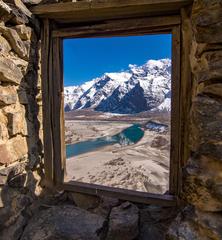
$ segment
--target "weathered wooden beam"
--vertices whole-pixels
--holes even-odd
[[[43,107],[43,126],[44,132],[43,130],[44,138],[44,160],[45,178],[46,182],[44,183],[48,186],[52,186],[53,184],[54,177],[53,170],[53,146],[51,122],[51,111],[52,91],[51,84],[52,74],[52,70],[51,65],[52,67],[51,42],[51,29],[50,23],[48,19],[45,19],[43,23],[42,34],[41,44],[42,68],[41,67],[42,73],[42,85]]]
[[[180,26],[172,28],[172,85],[171,89],[172,93],[171,104],[171,150],[170,173],[170,185],[169,189],[171,194],[176,195],[180,192],[179,185],[181,161],[181,153],[180,155],[181,147],[181,109],[181,93],[180,95],[181,87],[181,77],[180,73],[181,69],[181,48],[180,41],[181,35],[180,30],[181,32]]]
[[[64,21],[72,19],[73,22],[98,21],[104,19],[116,19],[128,17],[148,16],[168,14],[179,12],[181,8],[192,3],[193,0],[127,0],[115,0],[103,1],[99,1],[85,2],[70,2],[39,5],[31,8],[32,13],[44,18],[45,17],[56,19],[60,21]]]
[[[155,194],[130,190],[111,187],[104,186],[100,185],[85,183],[73,181],[70,181],[58,186],[58,189],[82,193],[95,195],[99,196],[103,196],[112,197],[124,200],[141,203],[147,204],[151,204],[165,206],[175,206],[179,204],[176,196],[169,195]]]
[[[181,139],[183,140],[181,148],[183,149],[183,152],[181,153],[182,161],[181,160],[182,167],[185,166],[190,155],[189,142],[189,125],[190,121],[189,118],[190,114],[189,114],[191,106],[192,98],[192,78],[190,62],[190,56],[192,41],[192,37],[191,16],[191,9],[189,8],[182,8],[181,11],[181,66],[181,99],[183,99],[181,107],[181,127],[182,137]]]
[[[65,162],[65,140],[64,133],[65,135],[64,120],[64,98],[63,93],[64,89],[63,84],[63,59],[62,40],[59,38],[53,38],[52,42],[53,58],[53,81],[52,88],[53,94],[52,115],[52,119],[53,123],[52,128],[54,159],[54,167],[55,183],[60,183],[64,180]]]
[[[158,17],[140,18],[134,19],[118,20],[114,20],[108,21],[98,24],[98,23],[82,25],[83,26],[68,27],[54,30],[52,33],[53,37],[75,38],[90,37],[96,37],[101,36],[99,37],[116,36],[127,36],[132,34],[135,35],[139,35],[149,33],[153,33],[157,32],[159,33],[170,32],[173,25],[179,25],[181,21],[180,16],[168,16],[164,17]]]

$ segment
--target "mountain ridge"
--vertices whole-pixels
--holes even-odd
[[[95,78],[79,86],[64,87],[65,103],[64,107],[65,111],[71,111],[79,109],[85,109],[89,108],[97,111],[124,114],[132,114],[147,111],[170,111],[171,99],[171,59],[161,59],[157,60],[150,60],[140,66],[129,64],[129,70],[120,72],[108,73],[103,74],[101,77]]]

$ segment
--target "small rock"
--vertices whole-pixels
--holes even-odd
[[[43,240],[53,240],[51,239],[62,240],[66,239],[75,240],[100,240],[105,220],[103,217],[90,213],[82,209],[80,209],[71,205],[66,205],[64,206],[55,206],[50,208],[46,210],[45,209],[41,211],[32,218],[27,225],[21,238],[21,240]]]
[[[139,219],[138,208],[134,205],[128,202],[126,202],[121,205],[117,207],[114,207],[111,211],[109,221],[109,227],[107,236],[106,240],[131,240],[135,239],[138,235],[139,231],[138,230],[138,223]]]
[[[168,145],[168,140],[165,138],[161,136],[158,136],[154,138],[151,144],[151,147],[155,148],[159,148],[165,146],[167,143]]]

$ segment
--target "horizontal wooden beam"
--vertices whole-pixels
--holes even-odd
[[[96,21],[107,19],[114,19],[130,17],[146,16],[150,16],[168,14],[179,13],[180,9],[185,6],[191,4],[194,0],[126,0],[102,0],[95,0],[91,2],[69,2],[49,4],[41,4],[31,8],[32,13],[38,15],[43,18],[49,18],[56,19],[60,22],[63,22],[72,20],[73,22]]]
[[[177,201],[177,197],[170,195],[155,194],[130,190],[111,187],[104,186],[100,185],[85,183],[73,181],[69,181],[71,182],[64,183],[59,186],[58,187],[63,190],[76,192],[95,195],[98,196],[104,196],[111,197],[134,202],[147,204],[151,204],[163,206],[175,206],[179,204]]]
[[[94,37],[120,36],[139,35],[150,33],[158,33],[171,32],[172,26],[180,24],[181,21],[180,16],[167,16],[165,17],[159,17],[139,18],[135,19],[117,20],[112,20],[100,23],[101,24],[95,23],[89,24],[73,27],[68,27],[55,30],[52,32],[52,36],[54,37],[73,38]]]

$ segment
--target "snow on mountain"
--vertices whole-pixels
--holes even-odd
[[[164,101],[156,108],[151,110],[154,111],[170,111],[171,109],[171,98],[165,98]]]
[[[65,109],[65,111],[72,111],[70,110],[74,109],[76,103],[83,93],[93,86],[93,84],[97,81],[99,81],[99,79],[95,79],[91,81],[85,83],[80,86],[73,86],[65,87],[64,90]]]
[[[159,60],[150,60],[141,66],[133,65],[129,65],[129,70],[115,73],[106,73],[100,77],[87,82],[80,86],[65,87],[64,91],[65,93],[65,111],[69,111],[79,109],[91,108],[98,111],[125,114],[138,113],[144,111],[154,110],[157,111],[170,111],[171,93],[171,59],[161,59]]]

